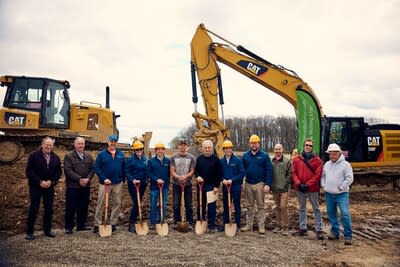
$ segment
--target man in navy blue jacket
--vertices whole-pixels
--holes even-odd
[[[254,203],[257,202],[258,214],[258,228],[260,234],[265,234],[265,205],[264,201],[265,193],[269,192],[272,181],[272,164],[268,154],[260,149],[260,138],[256,135],[252,135],[249,140],[250,146],[250,150],[244,153],[242,160],[246,174],[245,192],[247,205],[247,219],[246,226],[240,229],[243,231],[252,231],[253,227],[254,213]]]
[[[233,146],[232,141],[226,140],[222,145],[224,153],[225,153],[224,157],[220,160],[222,168],[222,179],[223,187],[223,202],[224,210],[223,215],[224,225],[229,223],[228,197],[227,185],[230,186],[231,196],[234,204],[235,214],[235,222],[237,225],[237,229],[240,229],[241,213],[240,199],[241,197],[241,188],[243,181],[243,177],[245,176],[245,172],[241,160],[232,153]]]
[[[52,226],[53,203],[54,197],[54,188],[60,177],[62,172],[60,158],[53,151],[54,144],[55,140],[49,137],[47,137],[42,140],[41,148],[30,155],[28,161],[26,168],[26,175],[28,179],[30,198],[30,204],[29,213],[27,221],[27,227],[26,240],[34,240],[34,229],[35,219],[40,206],[40,201],[42,197],[44,206],[43,225],[44,235],[50,237],[55,237],[55,233],[51,230]]]
[[[99,152],[96,159],[94,167],[95,172],[99,179],[99,187],[96,211],[95,211],[93,232],[98,234],[98,226],[102,223],[102,219],[104,210],[105,186],[111,186],[111,192],[110,190],[112,209],[110,218],[110,222],[112,226],[112,232],[116,231],[116,225],[117,223],[121,205],[122,187],[125,176],[124,169],[125,161],[123,152],[117,149],[116,146],[118,140],[118,136],[114,135],[110,135],[107,148]]]
[[[198,157],[196,161],[195,172],[196,177],[198,183],[203,183],[202,200],[202,214],[205,214],[205,210],[207,206],[207,200],[206,193],[211,191],[215,194],[218,194],[218,190],[221,180],[221,176],[222,174],[220,161],[218,157],[213,153],[213,143],[209,140],[205,140],[202,145],[203,149],[203,154]],[[208,224],[209,232],[213,233],[217,232],[215,221],[216,217],[216,201],[208,204]],[[197,218],[200,219],[200,206],[198,200],[198,209]],[[199,186],[197,186],[197,195],[199,201]]]

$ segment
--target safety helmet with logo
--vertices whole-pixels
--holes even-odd
[[[135,141],[132,146],[133,146],[134,151],[135,150],[144,148],[144,147],[143,143],[139,141]]]
[[[160,148],[165,149],[165,145],[162,143],[159,143],[155,144],[155,149],[156,149]]]
[[[225,140],[222,145],[222,148],[232,148],[233,147],[233,143],[231,141],[227,140]]]
[[[257,135],[253,134],[253,136],[252,134],[249,140],[249,143],[258,142],[260,142],[260,137]]]

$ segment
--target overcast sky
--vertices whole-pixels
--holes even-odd
[[[140,135],[146,131],[153,131],[152,145],[160,141],[167,145],[178,132],[193,122],[192,113],[190,67],[190,42],[198,24],[203,23],[208,28],[234,43],[239,44],[275,64],[279,64],[296,71],[298,75],[312,87],[321,102],[324,113],[329,116],[358,116],[382,118],[390,122],[400,123],[399,101],[400,97],[400,1],[372,1],[354,0],[324,1],[310,0],[288,1],[253,0],[243,1],[184,1],[180,0],[160,1],[120,1],[44,0],[40,1],[0,0],[0,75],[16,75],[37,76],[69,80],[71,84],[70,95],[73,102],[83,100],[105,104],[105,86],[111,87],[111,108],[122,116],[117,120],[122,142],[130,142],[130,137]],[[282,98],[226,66],[221,64],[225,101],[224,111],[226,116],[295,115],[293,107]],[[4,89],[0,88],[1,100],[4,95]],[[203,104],[199,103],[200,111],[204,111]]]

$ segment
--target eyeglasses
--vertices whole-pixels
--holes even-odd
[[[306,147],[313,147],[313,145],[307,144],[303,145]]]

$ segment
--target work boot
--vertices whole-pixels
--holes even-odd
[[[135,223],[129,223],[128,231],[132,233],[136,233],[135,227]]]
[[[93,229],[93,233],[97,234],[99,231],[99,226],[94,226]]]
[[[339,238],[340,237],[332,232],[331,231],[328,235],[328,240],[338,240]]]
[[[49,231],[45,231],[44,234],[45,236],[53,238],[57,235],[51,230],[47,230]]]
[[[323,231],[317,231],[316,236],[317,239],[320,240],[324,240],[324,235]]]
[[[301,229],[297,231],[291,234],[294,236],[308,236],[307,230],[303,229]]]
[[[344,245],[352,245],[352,239],[348,238],[345,238]]]
[[[272,231],[274,233],[281,233],[282,232],[282,228],[279,226],[275,227]]]
[[[69,235],[73,234],[73,230],[70,228],[66,228],[65,230],[65,234]]]
[[[26,234],[25,239],[30,241],[35,239],[34,235],[32,234],[28,234],[30,233]]]
[[[286,236],[290,235],[289,234],[288,228],[287,227],[283,227],[281,233],[280,231],[281,235]]]
[[[259,226],[258,228],[259,234],[263,234],[261,235],[265,234],[266,230],[265,232],[265,227],[263,226]]]
[[[242,232],[253,231],[253,227],[249,225],[246,225],[240,229]]]
[[[112,232],[115,232],[117,229],[116,225],[112,225]]]

